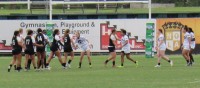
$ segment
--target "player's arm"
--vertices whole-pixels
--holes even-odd
[[[126,40],[124,45],[121,46],[123,47],[128,44],[128,40]]]
[[[115,35],[111,35],[111,39],[114,45],[117,46],[117,41],[116,43],[117,39]]]
[[[41,44],[37,44],[35,41],[34,37],[31,37],[34,47],[35,46],[39,47],[43,47],[43,45]]]
[[[56,36],[55,38],[58,43],[62,46],[64,46],[61,42],[60,38]]]
[[[114,35],[116,39],[116,40],[121,41],[121,39],[116,35]]]
[[[76,46],[73,40],[74,39],[70,39],[70,43],[71,42],[73,47],[75,48]]]
[[[21,38],[17,38],[18,45],[22,47],[23,48],[25,48],[25,44],[24,46],[23,42]]]
[[[189,45],[190,47],[192,39],[191,35],[188,35]]]

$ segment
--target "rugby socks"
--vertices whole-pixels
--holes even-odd
[[[49,65],[49,63],[46,63],[47,68]]]
[[[158,63],[159,66],[161,63]]]
[[[28,59],[27,69],[30,69],[31,64],[32,60],[30,59]]]
[[[192,54],[190,52],[189,57],[190,55],[190,61],[193,62],[194,62],[194,60]]]
[[[44,59],[44,63],[45,69],[47,67],[46,62],[46,55]]]
[[[115,61],[113,61],[113,66],[115,66]]]
[[[12,64],[10,64],[8,68],[8,71],[9,73],[12,67]]]
[[[14,64],[14,69],[17,70],[17,66],[15,65]]]
[[[79,62],[79,68],[81,68],[81,64],[83,63]]]
[[[65,67],[66,67],[66,63],[62,63],[62,66]]]
[[[122,62],[121,65],[122,66],[124,66]]]
[[[22,67],[17,67],[17,71],[20,72],[21,68]]]
[[[105,63],[106,64],[110,61],[108,60],[106,60]]]
[[[70,60],[69,59],[68,64],[70,64],[72,60]]]

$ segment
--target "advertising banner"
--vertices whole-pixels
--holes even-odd
[[[195,35],[196,41],[196,47],[194,51],[195,53],[199,53],[200,51],[200,25],[199,27],[200,23],[200,18],[176,18],[178,19],[172,18],[174,19],[157,19],[157,29],[162,29],[164,33],[166,45],[167,45],[167,53],[181,53],[181,46],[183,42],[184,37],[184,33],[182,33],[182,28],[186,25],[191,28],[193,29]]]
[[[11,52],[12,48],[10,45],[11,43],[11,39],[13,35],[14,30],[18,30],[20,28],[24,29],[24,34],[22,35],[26,36],[26,30],[28,29],[32,29],[36,35],[36,30],[39,28],[45,29],[49,29],[49,26],[52,27],[53,24],[54,29],[59,29],[61,33],[60,37],[61,36],[63,36],[65,29],[70,29],[72,35],[76,32],[80,32],[81,36],[83,36],[87,38],[93,45],[93,49],[90,51],[95,52],[108,52],[107,48],[109,41],[109,37],[112,29],[115,28],[118,30],[117,34],[119,38],[121,37],[120,33],[120,29],[124,29],[127,30],[130,40],[131,48],[132,52],[145,52],[145,48],[144,41],[146,37],[146,23],[155,23],[156,21],[157,20],[139,19],[125,19],[101,20],[97,19],[99,20],[58,20],[52,21],[52,25],[48,24],[48,20],[4,20],[0,21],[0,29],[2,30],[0,33],[0,52]],[[121,44],[120,41],[117,42],[118,46],[122,45]],[[48,33],[50,31],[47,31],[47,35],[51,38],[51,33],[49,36]],[[74,51],[78,51],[80,50],[76,50]],[[120,51],[120,49],[117,50]]]
[[[145,50],[146,58],[152,58],[154,55],[154,37],[155,33],[154,35],[155,28],[155,24],[153,23],[147,23],[146,26],[146,42],[145,40],[146,49]]]

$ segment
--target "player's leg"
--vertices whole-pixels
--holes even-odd
[[[27,69],[29,70],[31,65],[32,59],[31,61],[31,57],[29,57],[27,64]]]
[[[192,66],[192,62],[189,62],[191,61],[190,58],[189,53],[190,55],[190,50],[187,50],[186,53],[187,57],[187,61],[189,61],[188,65],[188,66]]]
[[[64,58],[63,63],[65,63],[66,65],[67,61],[68,53],[66,52],[64,52]]]
[[[81,68],[82,62],[85,52],[86,51],[82,51],[81,54],[79,63],[79,67],[77,68]]]
[[[87,53],[87,57],[89,62],[89,66],[91,69],[92,66],[91,61],[90,50],[87,50],[86,53]]]
[[[190,58],[190,62],[194,63],[193,54],[192,56],[193,50],[194,49],[191,49],[189,54]]]
[[[125,55],[123,50],[121,53],[121,67],[125,66],[124,65],[124,57]]]
[[[18,55],[17,53],[17,71],[20,72],[21,68],[21,62],[22,56],[20,52]]]
[[[8,71],[9,73],[12,67],[16,62],[17,56],[15,55],[13,55],[13,59],[11,61],[9,66],[8,67]]]
[[[43,69],[44,67],[44,61],[45,55],[45,51],[43,52],[41,52],[41,61],[40,65],[41,65]]]
[[[61,50],[57,50],[55,53],[56,57],[57,56],[60,63],[64,68],[66,67],[66,63],[63,63],[62,58],[60,51]]]
[[[31,58],[34,69],[36,69],[36,64],[35,59],[35,55],[33,54],[34,55],[30,55],[30,59]]]
[[[47,69],[51,70],[50,69],[49,64],[51,61],[54,55],[54,52],[51,51],[48,58],[46,63]]]
[[[188,56],[188,50],[184,49],[183,48],[182,54],[185,59],[187,63],[187,65],[189,65],[189,61],[190,62],[188,58],[189,54]]]
[[[116,67],[115,63],[116,57],[116,52],[114,52],[112,53],[113,59],[112,57],[113,64],[112,62],[113,66],[111,67]]]
[[[39,52],[37,52],[37,59],[38,57],[37,64],[37,69],[39,69],[41,65],[41,53]]]
[[[29,57],[30,59],[29,54],[25,54],[25,62],[24,63],[25,67],[25,71],[29,70],[27,69],[29,68],[27,68]]]
[[[137,61],[133,59],[130,57],[130,53],[126,53],[126,58],[136,64],[137,64]]]
[[[160,67],[161,63],[160,62],[161,59],[160,50],[157,50],[157,65],[154,67]]]
[[[72,60],[74,59],[74,52],[72,50],[70,53],[71,58],[68,60],[67,66],[70,68],[71,68],[71,64],[70,66]]]
[[[46,67],[46,56],[47,58],[46,54],[47,56],[46,51],[44,51],[44,63],[43,64],[45,69]]]
[[[161,58],[165,60],[170,63],[171,66],[173,66],[173,61],[169,59],[170,58],[165,55],[165,50],[161,50],[159,51],[160,53]]]

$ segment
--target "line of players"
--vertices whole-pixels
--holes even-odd
[[[182,33],[184,34],[184,40],[181,47],[183,57],[184,57],[187,63],[187,66],[192,66],[192,65],[194,62],[193,55],[192,57],[192,52],[195,48],[195,36],[193,31],[192,28],[188,27],[186,24],[182,29]],[[161,58],[169,62],[172,67],[173,65],[173,61],[169,59],[170,58],[165,55],[166,47],[166,43],[164,41],[165,39],[163,34],[162,29],[159,29],[157,32],[158,36],[156,48],[157,52],[158,62],[157,60],[158,64],[154,67],[161,67],[161,63],[160,62]]]
[[[71,35],[70,37],[70,31],[68,28],[65,32],[64,35],[61,39],[60,37],[60,31],[56,28],[53,32],[53,42],[51,43],[49,42],[48,37],[46,34],[46,31],[39,28],[37,31],[37,34],[34,38],[32,29],[27,31],[27,35],[24,39],[22,35],[24,30],[20,29],[19,31],[15,31],[12,39],[12,43],[13,51],[12,49],[13,58],[8,68],[9,73],[13,65],[15,66],[15,71],[16,69],[19,73],[22,68],[21,67],[21,61],[22,57],[21,53],[23,49],[24,50],[25,56],[25,70],[29,70],[31,62],[33,63],[34,69],[38,70],[38,71],[42,68],[46,68],[50,70],[51,68],[49,65],[54,55],[56,55],[62,67],[64,68],[68,67],[71,68],[70,64],[74,57],[73,47],[75,50],[79,48],[82,50],[80,56],[81,54],[78,68],[81,68],[82,61],[85,54],[86,52],[88,59],[90,68],[92,67],[90,53],[90,49],[93,47],[85,37],[81,36],[79,32],[75,32],[76,38],[75,43],[73,40]],[[138,61],[133,60],[130,56],[130,48],[129,39],[127,35],[126,34],[126,30],[122,29],[121,30],[122,39],[117,38],[116,32],[115,28],[110,35],[109,42],[108,50],[109,50],[111,56],[105,61],[105,66],[111,59],[113,62],[113,67],[115,67],[115,63],[116,55],[115,49],[117,42],[117,41],[121,41],[122,45],[122,46],[118,48],[122,48],[121,57],[121,66],[118,67],[123,67],[124,59],[125,54],[127,58],[128,59],[136,64],[136,66],[138,65]],[[45,50],[47,43],[50,47],[51,51],[47,60],[46,59],[46,52]],[[62,60],[61,51],[60,46],[64,48],[64,60]],[[34,46],[36,46],[36,51],[38,60],[37,61],[37,66],[36,64],[35,57]],[[68,54],[70,54],[71,58],[67,61]],[[61,40],[62,39],[64,43],[64,45]]]

